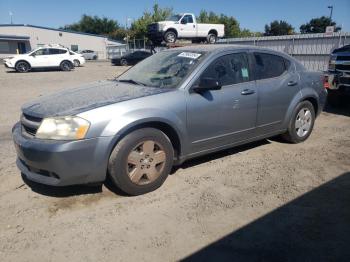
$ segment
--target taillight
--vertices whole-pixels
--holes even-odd
[[[328,75],[324,75],[323,78],[323,87],[327,89],[331,88],[330,87],[330,85],[328,81],[329,79]]]

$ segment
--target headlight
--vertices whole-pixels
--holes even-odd
[[[66,116],[68,117],[63,117],[45,118],[42,122],[36,133],[36,137],[42,139],[66,140],[78,140],[84,138],[89,128],[90,124],[88,121],[79,117],[71,116]]]

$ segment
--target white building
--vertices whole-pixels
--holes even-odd
[[[0,24],[0,59],[11,54],[21,53],[25,53],[40,46],[51,44],[60,44],[74,51],[87,50],[97,51],[99,59],[107,59],[107,48],[113,46],[121,46],[125,45],[117,41],[111,40],[104,36],[85,33],[75,32],[64,30],[31,25],[21,24]]]

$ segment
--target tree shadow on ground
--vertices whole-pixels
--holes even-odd
[[[205,247],[184,259],[181,261],[280,261],[349,261],[350,257],[350,172],[347,172],[317,188],[307,193],[271,212],[236,231]]]

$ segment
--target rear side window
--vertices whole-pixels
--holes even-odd
[[[277,77],[283,74],[287,69],[287,68],[290,64],[290,62],[282,57],[281,56],[264,53],[254,53],[255,61],[255,76],[257,80]],[[289,62],[289,65],[285,64]]]
[[[63,54],[67,52],[67,50],[61,49],[49,49],[49,54],[52,55]]]

